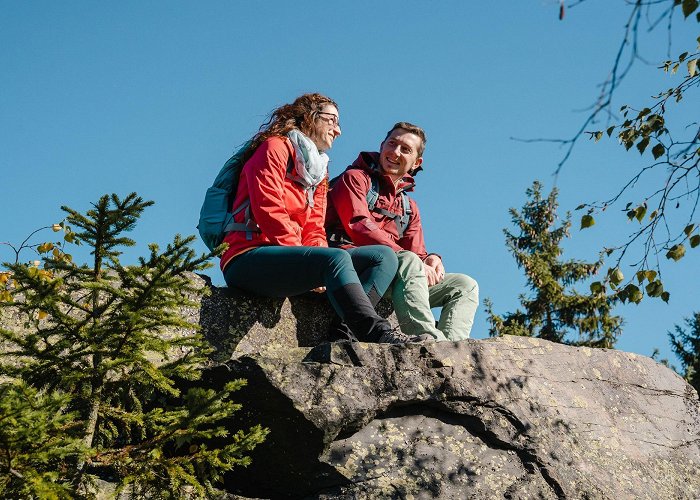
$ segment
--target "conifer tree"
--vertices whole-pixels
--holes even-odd
[[[675,334],[669,331],[669,336],[672,348],[674,352],[681,361],[683,372],[682,374],[686,381],[692,385],[700,393],[700,312],[695,312],[692,318],[685,318],[685,323],[689,330],[687,331],[677,324],[675,327]]]
[[[86,493],[93,476],[118,478],[121,489],[128,487],[132,496],[180,497],[184,491],[203,497],[223,472],[250,460],[244,455],[263,440],[267,431],[258,426],[228,437],[229,431],[219,424],[240,408],[230,400],[231,393],[246,383],[242,380],[227,384],[220,392],[196,386],[196,382],[182,395],[177,381],[196,381],[209,349],[200,334],[181,314],[183,307],[194,307],[201,292],[187,274],[208,267],[210,255],[196,255],[189,245],[195,237],[176,237],[162,252],[156,243],[149,245],[150,254],[135,265],[123,265],[119,259],[123,249],[135,243],[124,234],[133,229],[143,210],[152,204],[133,193],[122,199],[115,195],[103,196],[85,215],[65,206],[66,220],[53,228],[64,232],[64,242],[87,246],[90,250],[91,264],[76,265],[61,242],[36,245],[44,263],[6,263],[4,307],[11,307],[25,319],[25,331],[14,331],[0,327],[0,338],[8,347],[0,361],[0,376],[30,388],[28,407],[38,407],[38,396],[65,403],[60,412],[48,407],[35,413],[38,420],[47,411],[56,417],[54,426],[65,426],[63,455],[48,458],[34,452],[45,463],[54,463],[53,479],[72,495]],[[10,404],[16,393],[4,386],[3,405]],[[207,444],[228,436],[223,447],[209,447]],[[33,486],[29,483],[15,480],[15,491]],[[18,444],[15,453],[32,453]],[[35,420],[29,413],[23,414],[28,423]],[[20,425],[14,425],[14,433],[21,432]],[[12,474],[7,467],[0,474]]]
[[[556,342],[597,347],[612,348],[621,330],[621,318],[610,313],[618,299],[616,295],[608,296],[601,287],[593,290],[588,296],[576,290],[575,286],[596,274],[602,264],[602,259],[592,263],[575,260],[562,260],[561,241],[568,237],[571,224],[569,212],[559,226],[557,212],[557,190],[553,189],[549,196],[543,198],[541,184],[536,181],[525,191],[529,199],[520,212],[513,208],[509,210],[516,232],[504,229],[507,246],[526,276],[527,285],[532,292],[530,296],[520,295],[521,309],[499,316],[494,313],[492,303],[487,300],[486,304],[491,336],[499,336],[505,334],[536,337]]]
[[[85,451],[79,439],[71,435],[76,422],[74,413],[64,411],[69,399],[66,395],[54,392],[39,391],[19,380],[0,383],[0,498],[71,498],[72,488],[59,471],[62,462],[80,456],[85,456]]]

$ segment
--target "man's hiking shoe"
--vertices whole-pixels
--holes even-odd
[[[429,334],[420,334],[422,335],[413,336],[412,338],[414,343],[428,343],[437,341],[436,338]]]
[[[425,334],[418,336],[409,336],[401,332],[396,329],[392,329],[385,332],[381,335],[377,341],[379,343],[394,344],[417,343],[423,343],[429,339],[433,340],[430,336]]]

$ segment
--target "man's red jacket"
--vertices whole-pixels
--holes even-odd
[[[428,256],[425,245],[419,210],[414,200],[410,199],[411,214],[407,228],[400,239],[395,221],[382,214],[370,211],[368,207],[367,194],[371,186],[371,176],[378,178],[379,196],[375,207],[403,216],[402,191],[411,192],[415,184],[413,177],[408,174],[395,186],[390,177],[381,172],[378,153],[362,152],[355,161],[335,182],[329,192],[326,219],[326,232],[329,238],[334,234],[348,238],[353,243],[341,245],[345,247],[377,244],[386,245],[397,251],[404,249],[412,251],[423,260]]]

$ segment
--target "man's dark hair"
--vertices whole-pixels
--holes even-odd
[[[413,134],[417,135],[421,140],[421,144],[418,150],[418,158],[422,157],[425,147],[427,141],[425,133],[423,129],[419,127],[408,122],[397,122],[388,132],[383,142],[386,141],[393,131],[397,129],[401,129]]]

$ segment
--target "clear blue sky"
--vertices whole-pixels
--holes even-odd
[[[0,161],[2,192],[0,199],[0,241],[20,242],[31,230],[60,220],[62,203],[83,211],[104,192],[124,195],[133,191],[157,203],[145,214],[133,236],[140,245],[124,259],[145,253],[147,242],[167,243],[175,233],[194,234],[202,195],[232,151],[255,132],[269,111],[305,92],[318,91],[333,97],[340,105],[342,134],[331,151],[331,175],[339,174],[360,150],[376,150],[387,129],[396,121],[407,120],[426,128],[428,144],[416,194],[425,221],[428,250],[442,254],[448,270],[468,273],[480,282],[482,298],[491,297],[498,312],[513,310],[524,287],[523,275],[506,249],[502,229],[511,225],[507,208],[523,206],[525,190],[535,178],[552,188],[552,174],[563,152],[551,144],[527,144],[510,139],[571,136],[585,116],[580,110],[590,104],[611,66],[628,12],[622,0],[591,0],[568,11],[564,21],[558,21],[558,2],[551,0],[480,2],[415,0],[334,2],[130,1],[117,2],[0,1]],[[678,264],[664,264],[664,280],[672,295],[670,304],[648,300],[616,309],[627,323],[617,348],[649,355],[655,346],[672,359],[665,333],[700,306],[697,302],[700,251],[694,250]],[[578,147],[558,179],[562,214],[583,202],[609,197],[642,164],[637,153],[627,153],[612,141],[593,144],[586,140]],[[566,256],[592,260],[602,246],[620,243],[633,228],[615,210],[566,242]],[[651,67],[639,64],[623,90],[620,103],[645,103],[650,95],[677,82]],[[674,23],[672,55],[695,46],[697,22]],[[666,58],[666,33],[659,29],[641,48],[653,64]],[[488,336],[484,310],[479,308],[473,338]],[[689,123],[694,103],[678,110]],[[209,270],[216,283],[222,283],[218,269]],[[0,260],[10,257],[0,246]]]

